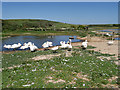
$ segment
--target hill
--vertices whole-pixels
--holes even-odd
[[[44,20],[34,19],[11,19],[7,20],[2,20],[2,23],[3,31],[10,30],[10,31],[19,30],[32,30],[39,31],[54,30],[56,31],[59,30],[57,31],[61,30],[65,30],[78,29],[82,29],[85,27],[82,25],[77,25],[64,23],[53,21]]]

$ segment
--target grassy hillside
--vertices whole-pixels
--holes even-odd
[[[60,30],[67,30],[78,29],[82,29],[85,27],[81,25],[76,25],[64,23],[53,21],[44,20],[32,19],[10,19],[8,20],[2,20],[3,31],[8,31],[8,30],[12,31],[19,30],[31,30],[40,31],[55,30],[55,31]]]

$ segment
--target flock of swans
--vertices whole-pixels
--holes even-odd
[[[33,44],[35,43],[29,42],[28,43],[24,43],[23,45],[19,43],[11,45],[6,45],[6,44],[2,47],[9,49],[13,49],[14,50],[20,48],[18,49],[24,50],[29,48],[31,52],[35,51],[39,48],[35,45]],[[63,49],[68,49],[70,52],[72,48],[71,41],[73,40],[69,39],[69,42],[68,40],[66,44],[65,41],[60,41],[60,46],[55,46],[50,49],[53,50],[55,53],[56,51],[57,50],[60,48]],[[42,48],[43,46],[44,50],[47,50],[49,46],[50,47],[53,46],[53,43],[48,41],[44,43],[43,42]],[[87,48],[87,43],[88,43],[86,39],[85,42],[82,42],[82,48],[85,48],[83,49]]]
[[[29,51],[34,51],[39,48],[33,44],[35,43],[29,42],[28,43],[24,43],[22,47],[22,44],[18,43],[19,44],[7,45],[6,44],[2,47],[9,49],[13,49],[14,50],[20,48],[18,49],[24,50],[28,48],[31,50]]]
[[[35,43],[29,42],[28,43],[24,43],[22,47],[22,44],[19,43],[11,45],[6,45],[6,44],[2,47],[9,49],[13,49],[14,50],[18,48],[22,50],[24,50],[28,48],[29,48],[31,52],[34,51],[35,51],[39,48],[35,45],[33,44]],[[55,46],[52,48],[50,49],[53,50],[55,53],[57,49],[58,50],[60,48],[64,49],[68,49],[70,51],[72,49],[71,40],[70,38],[69,41],[68,40],[66,44],[65,41],[60,41],[60,46]],[[42,48],[43,46],[44,50],[47,50],[49,46],[50,47],[54,45],[52,45],[53,43],[48,41],[44,43],[43,42]],[[86,39],[83,43],[82,41],[82,47],[81,45],[82,49],[86,49],[87,47],[87,45],[88,43]],[[108,45],[112,45],[114,43],[113,38],[112,40],[107,42]],[[108,32],[106,35],[111,36]]]

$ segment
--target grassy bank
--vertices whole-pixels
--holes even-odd
[[[87,35],[87,32],[80,31],[76,32],[78,31],[6,31],[8,32],[3,32],[2,35],[2,37],[14,36],[21,35],[34,35],[38,36],[47,35],[74,35],[83,37]]]
[[[112,80],[111,82],[107,79],[109,79],[114,76],[117,76],[118,72],[118,70],[117,65],[113,62],[116,60],[109,60],[109,61],[106,59],[102,60],[96,57],[100,56],[104,56],[108,57],[111,55],[106,54],[102,54],[97,52],[78,49],[77,49],[74,47],[72,51],[60,50],[59,49],[57,54],[61,54],[60,56],[52,58],[49,60],[41,60],[35,61],[31,59],[32,57],[49,54],[53,54],[54,53],[50,50],[46,51],[42,51],[32,52],[34,53],[27,51],[22,51],[9,54],[3,54],[2,58],[3,60],[3,67],[4,69],[2,73],[3,77],[3,88],[103,88],[108,86],[108,84],[115,85],[113,86],[117,85],[117,81],[116,80]],[[7,69],[7,67],[16,66],[14,65],[19,65],[21,66],[11,69]],[[65,55],[69,53],[71,54],[67,56]],[[93,47],[89,47],[87,48],[91,48]]]

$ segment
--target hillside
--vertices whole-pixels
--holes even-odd
[[[76,25],[64,23],[53,21],[44,20],[34,19],[10,19],[8,20],[2,20],[2,23],[3,31],[10,30],[10,31],[19,30],[35,30],[40,31],[53,30],[57,30],[55,31],[60,30],[64,30],[79,29],[83,29],[84,26],[80,25]]]

